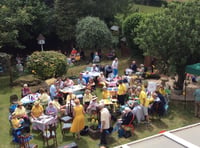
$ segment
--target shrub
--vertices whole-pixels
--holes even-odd
[[[46,79],[48,78],[61,76],[67,73],[67,67],[66,56],[60,53],[53,51],[47,51],[37,52],[39,51],[35,52],[28,58],[27,64],[27,68],[29,72],[38,76],[42,79]]]

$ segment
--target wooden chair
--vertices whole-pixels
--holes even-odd
[[[26,148],[30,148],[30,143],[29,142],[32,138],[32,136],[28,133],[26,134],[25,134],[18,136],[20,147]]]
[[[44,147],[47,142],[47,146],[49,146],[49,140],[51,140],[52,138],[54,147],[57,147],[57,141],[56,130],[57,128],[56,123],[52,123],[54,124],[47,125],[45,126],[45,130],[43,132],[43,141]]]
[[[72,119],[72,117],[68,116],[64,116],[60,118],[60,126],[61,128],[62,134],[64,137],[64,135],[67,131],[68,133],[70,129],[72,124],[71,125]]]

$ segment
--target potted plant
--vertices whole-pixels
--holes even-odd
[[[92,114],[89,120],[90,120],[89,123],[88,135],[92,138],[94,139],[98,139],[100,136],[99,122],[96,111],[95,113],[92,113]]]

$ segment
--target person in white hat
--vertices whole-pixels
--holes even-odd
[[[97,101],[98,98],[95,96],[93,96],[88,107],[87,108],[86,112],[89,114],[91,114],[92,111],[96,111],[97,109],[98,104]]]
[[[23,97],[27,96],[27,95],[32,93],[30,88],[29,88],[27,84],[24,84],[22,89],[21,92],[21,96]]]
[[[43,115],[44,110],[42,106],[42,104],[41,106],[39,101],[35,101],[33,106],[31,110],[31,115],[32,119],[36,119]]]

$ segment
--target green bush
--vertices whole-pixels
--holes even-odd
[[[66,56],[60,53],[53,51],[43,51],[41,52],[34,52],[28,59],[27,64],[27,68],[29,72],[38,76],[42,79],[46,79],[48,78],[61,76],[67,73],[67,67]]]

